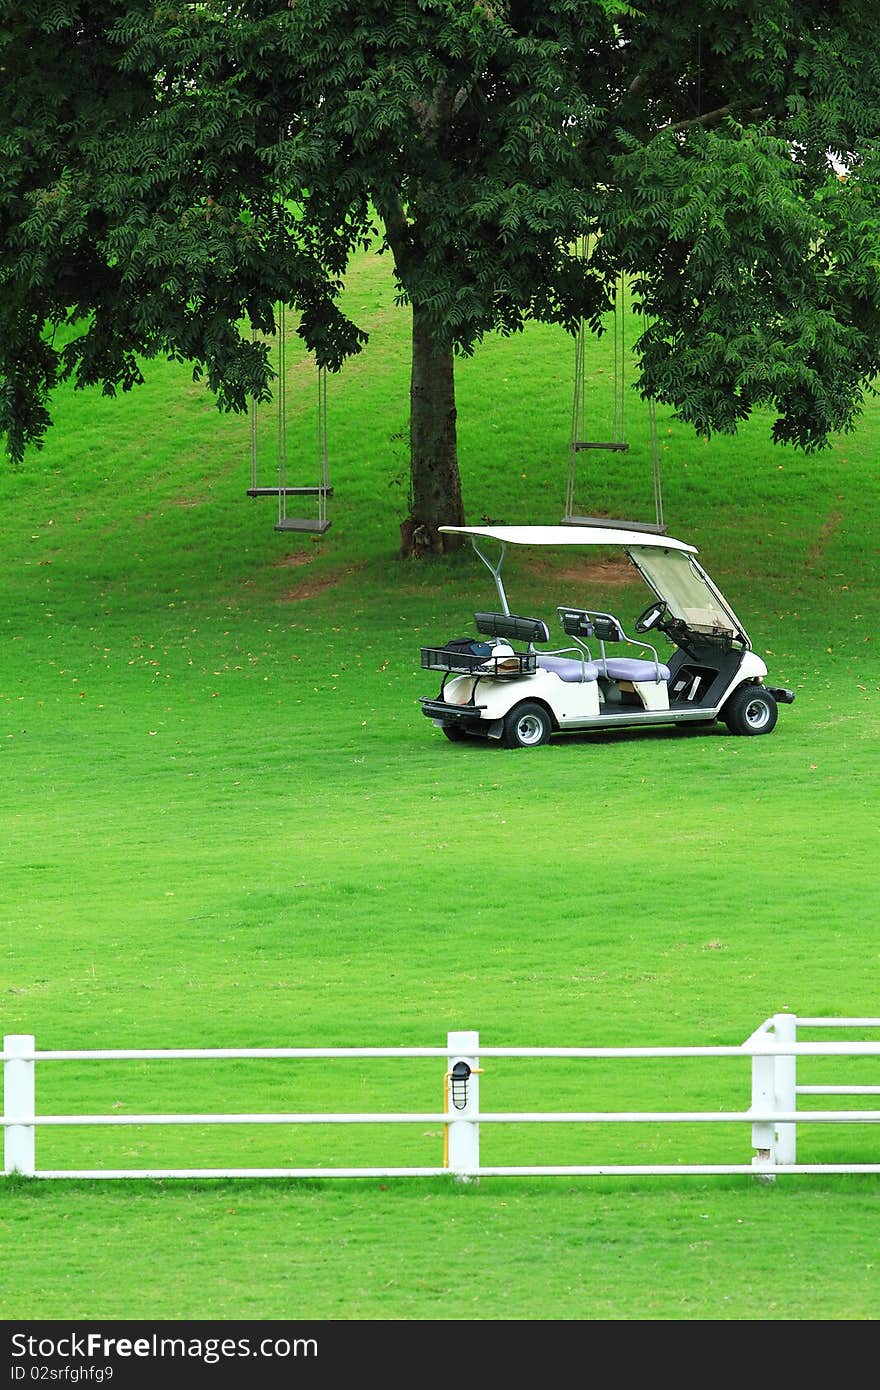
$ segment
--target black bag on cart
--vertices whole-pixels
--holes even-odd
[[[484,657],[490,656],[492,651],[491,645],[478,639],[470,638],[453,639],[444,644],[444,650],[452,652]]]

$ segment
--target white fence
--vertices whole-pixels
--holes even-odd
[[[143,1178],[268,1177],[303,1178],[424,1176],[451,1175],[462,1182],[495,1175],[563,1175],[749,1174],[769,1182],[779,1173],[880,1173],[880,1163],[797,1163],[797,1128],[801,1125],[874,1124],[880,1121],[880,1110],[798,1110],[798,1095],[880,1095],[880,1085],[797,1084],[798,1057],[880,1057],[880,1041],[798,1041],[798,1029],[880,1030],[880,1019],[800,1017],[783,1012],[768,1019],[740,1046],[626,1047],[482,1047],[477,1032],[449,1032],[445,1047],[354,1048],[37,1050],[33,1035],[6,1035],[0,1059],[3,1063],[4,1173],[43,1178]],[[312,1060],[329,1059],[434,1059],[443,1064],[443,1112],[182,1114],[36,1114],[35,1066],[58,1061],[281,1059]],[[45,1127],[110,1126],[251,1125],[442,1125],[443,1161],[435,1167],[400,1167],[39,1169],[36,1162],[36,1129]],[[495,1058],[602,1059],[751,1058],[751,1104],[746,1111],[480,1111],[480,1080],[484,1061]],[[721,1164],[626,1164],[486,1166],[480,1162],[480,1131],[482,1125],[507,1123],[640,1124],[722,1124],[751,1126],[751,1160]]]

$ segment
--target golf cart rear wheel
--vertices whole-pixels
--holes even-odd
[[[443,724],[442,729],[447,739],[453,742],[463,742],[467,740],[468,735],[465,729],[459,724]]]
[[[725,707],[723,717],[728,728],[733,734],[751,736],[769,733],[775,727],[778,716],[778,707],[774,696],[766,689],[760,686],[751,684],[738,687],[730,697]]]
[[[512,709],[504,719],[503,742],[508,748],[529,748],[541,746],[548,742],[552,731],[552,719],[547,709],[542,705],[532,702],[523,702]]]

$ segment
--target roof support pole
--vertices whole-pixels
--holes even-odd
[[[502,569],[506,552],[506,544],[501,541],[501,548],[498,560],[495,564],[488,557],[478,546],[476,539],[472,534],[471,541],[473,549],[490,571],[495,579],[496,587],[501,605],[501,610],[505,615],[509,615],[510,611],[501,576]]]

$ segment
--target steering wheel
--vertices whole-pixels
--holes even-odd
[[[641,634],[645,634],[658,627],[662,627],[668,612],[666,603],[658,599],[647,606],[635,621],[635,631]]]

